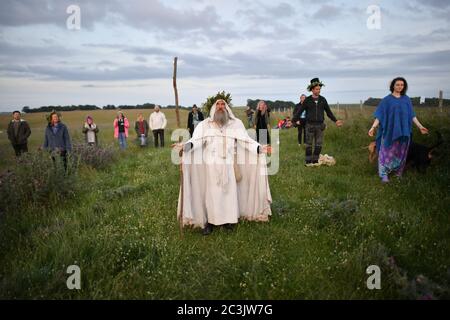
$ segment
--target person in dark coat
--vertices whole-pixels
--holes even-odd
[[[31,134],[31,130],[28,124],[25,120],[21,119],[21,113],[18,111],[13,111],[13,119],[8,125],[7,131],[8,137],[14,150],[17,158],[23,153],[28,151],[28,139]]]
[[[72,146],[70,136],[67,127],[60,121],[60,117],[57,112],[53,111],[49,117],[49,122],[45,130],[44,143],[42,147],[43,149],[53,153],[59,154],[63,161],[65,169],[67,170],[67,157],[68,153],[72,151]],[[54,161],[56,161],[55,157],[52,156]]]
[[[269,132],[270,122],[270,111],[267,106],[265,102],[261,100],[258,102],[256,115],[255,118],[257,141],[257,142],[263,145],[270,145],[270,136]]]
[[[138,114],[138,119],[135,124],[135,130],[137,135],[137,139],[140,141],[140,145],[141,147],[145,147],[147,145],[147,141],[149,129],[149,125],[147,121],[144,118],[142,114]]]
[[[303,140],[306,144],[306,111],[305,111],[301,114],[299,113],[300,109],[306,98],[306,94],[302,94],[300,97],[300,101],[295,107],[294,111],[293,120],[294,126],[296,126],[298,130],[298,144],[301,145]]]
[[[194,104],[191,111],[188,116],[188,122],[187,127],[189,130],[191,138],[195,129],[195,128],[198,124],[199,123],[204,120],[204,116],[202,112],[200,111],[196,105],[197,104]]]
[[[307,89],[313,94],[305,99],[298,112],[300,115],[306,110],[306,138],[305,142],[306,146],[305,155],[305,166],[313,166],[318,164],[323,142],[324,131],[326,127],[324,120],[324,112],[339,128],[343,125],[342,121],[336,119],[329,106],[326,99],[320,95],[322,86],[325,85],[317,78],[311,79],[311,82]],[[313,149],[313,142],[314,144],[314,152]]]

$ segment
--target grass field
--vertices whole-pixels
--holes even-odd
[[[344,127],[339,129],[329,123],[322,152],[336,157],[337,165],[333,167],[304,168],[304,150],[296,143],[296,129],[281,131],[280,136],[280,171],[269,178],[273,201],[273,216],[269,223],[241,222],[233,232],[218,230],[208,237],[202,236],[198,230],[186,230],[182,239],[176,219],[176,211],[179,187],[179,168],[170,162],[170,147],[157,150],[152,147],[142,150],[133,144],[107,169],[97,170],[85,166],[80,169],[76,196],[59,202],[51,201],[47,205],[25,207],[23,211],[9,213],[0,218],[0,298],[51,299],[332,299],[385,299],[450,298],[450,200],[449,196],[450,154],[447,141],[439,150],[439,154],[426,174],[409,171],[401,181],[394,180],[388,185],[382,185],[377,177],[375,165],[368,163],[366,150],[361,149],[371,141],[366,132],[371,125],[373,109],[348,108],[347,113],[342,108],[337,116],[346,118]],[[420,121],[431,130],[431,136],[422,136],[414,129],[415,140],[430,145],[435,141],[434,131],[439,130],[447,140],[450,135],[450,113],[430,110],[416,110]],[[13,151],[6,138],[5,130],[9,116],[0,116],[0,169],[15,169]],[[112,136],[113,111],[90,112],[99,125],[101,143],[114,143]],[[29,149],[34,150],[43,142],[44,114],[27,115],[33,131]],[[82,139],[81,128],[86,112],[68,112],[63,114],[63,121],[69,126],[73,139]],[[66,284],[66,267],[76,264],[81,268],[82,290],[68,290]],[[366,268],[377,264],[381,269],[381,290],[368,290]],[[174,111],[167,113],[170,128],[175,128]],[[131,121],[135,119],[137,111],[126,112]],[[182,124],[186,123],[187,113],[182,113]],[[243,116],[243,109],[239,109],[238,115]],[[273,121],[280,115],[274,114]]]

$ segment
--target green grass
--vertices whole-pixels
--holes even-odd
[[[326,132],[323,152],[336,157],[336,167],[307,168],[303,167],[304,151],[296,142],[296,130],[281,131],[279,174],[270,177],[273,216],[269,223],[241,222],[234,231],[216,230],[209,237],[203,237],[198,230],[186,229],[181,237],[176,215],[179,186],[179,170],[170,160],[170,149],[139,149],[131,144],[118,161],[107,169],[99,171],[83,167],[80,172],[80,191],[75,198],[41,207],[30,207],[7,215],[0,220],[0,298],[101,299],[379,299],[414,298],[408,291],[416,276],[423,275],[442,288],[433,292],[437,296],[447,298],[450,281],[450,230],[449,199],[450,155],[447,143],[440,148],[438,157],[426,175],[410,172],[402,180],[383,187],[377,177],[375,165],[368,163],[366,150],[361,149],[371,141],[366,134],[371,122],[370,111],[361,112],[357,109],[348,111],[346,125],[341,130],[330,124]],[[450,136],[448,113],[442,114],[433,110],[418,110],[419,119],[430,129],[441,131],[445,138]],[[369,291],[366,287],[366,267],[377,263],[382,269],[382,290]],[[66,267],[73,264],[80,265],[82,276],[82,290],[69,291],[66,286]],[[11,148],[0,134],[0,151],[7,157],[0,167],[14,167]],[[96,117],[105,130],[101,133],[105,142],[113,142],[107,128],[112,113],[99,113]],[[420,136],[416,129],[413,136],[420,142],[432,144],[436,138]],[[65,120],[74,129],[76,114],[65,113]],[[40,138],[33,136],[31,146],[37,146]],[[396,265],[386,263],[388,257],[395,257]],[[174,124],[174,116],[169,114],[169,123]]]

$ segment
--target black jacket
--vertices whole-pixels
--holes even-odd
[[[263,129],[269,129],[270,125],[270,112],[267,108],[267,110],[264,115],[262,114],[260,110],[257,111],[255,117],[256,130]]]
[[[26,144],[28,138],[31,134],[31,130],[28,124],[25,120],[20,120],[20,122],[17,136],[15,136],[14,127],[14,120],[9,123],[7,130],[8,138],[14,146],[15,145],[19,145]]]
[[[193,116],[193,112],[191,111],[188,116],[188,122],[187,126],[189,130],[191,133],[192,134],[194,130]],[[199,121],[203,121],[204,119],[203,113],[197,110],[198,114]]]
[[[299,114],[300,109],[302,105],[303,104],[299,103],[295,105],[293,113],[293,118],[292,120],[294,123],[300,120],[301,114],[300,112]]]
[[[294,116],[293,121],[298,121],[301,114],[306,110],[306,123],[324,123],[324,111],[330,119],[334,122],[338,121],[337,120],[330,108],[325,98],[320,95],[317,105],[314,101],[312,95],[305,99],[303,104],[300,107]]]

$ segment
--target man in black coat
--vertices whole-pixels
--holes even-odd
[[[13,120],[9,124],[7,130],[8,138],[10,141],[17,157],[18,157],[23,153],[28,151],[27,142],[28,138],[31,134],[31,130],[28,124],[25,120],[21,119],[21,113],[18,111],[13,111]]]
[[[313,166],[318,164],[323,142],[323,136],[326,126],[324,122],[324,112],[339,128],[343,125],[342,121],[336,119],[329,106],[326,99],[320,95],[322,86],[325,85],[317,78],[313,78],[307,89],[313,94],[307,97],[299,109],[297,114],[301,114],[306,110],[306,137],[305,166]],[[314,152],[313,149],[313,142],[314,144]]]
[[[189,130],[191,136],[192,138],[194,130],[198,123],[199,123],[204,120],[204,117],[202,112],[198,110],[198,107],[194,104],[191,111],[188,116],[188,122],[187,126]]]

